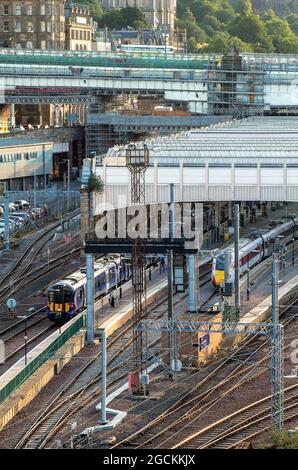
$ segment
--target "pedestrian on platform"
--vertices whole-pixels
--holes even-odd
[[[165,257],[163,256],[161,256],[160,261],[160,275],[162,271],[164,274],[165,270]]]

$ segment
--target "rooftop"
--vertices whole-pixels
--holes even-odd
[[[0,148],[12,147],[23,146],[30,146],[46,144],[52,144],[53,142],[48,140],[38,139],[27,138],[9,137],[2,137],[4,138],[0,138]]]
[[[220,165],[255,166],[259,163],[263,165],[281,165],[285,163],[298,165],[298,117],[255,117],[236,121],[230,121],[188,131],[146,140],[142,143],[136,142],[137,146],[144,144],[148,145],[150,157],[150,164],[154,164],[155,161],[165,166],[177,166],[182,161],[189,166],[204,166],[206,162],[213,166]],[[106,162],[112,164],[119,158],[119,163],[124,161],[125,151],[124,147],[115,147],[108,150]]]

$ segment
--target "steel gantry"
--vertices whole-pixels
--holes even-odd
[[[284,393],[283,375],[283,325],[272,323],[252,323],[230,322],[190,321],[174,320],[170,321],[166,320],[153,320],[147,319],[140,322],[138,326],[139,330],[145,332],[153,331],[183,333],[220,333],[228,335],[264,335],[270,338],[271,346],[271,362],[270,371],[271,393],[271,415],[272,425],[277,429],[282,429],[283,425]]]
[[[146,241],[138,235],[133,241],[132,258],[132,275],[133,297],[133,319],[134,323],[133,330],[133,356],[137,364],[136,377],[137,384],[138,370],[141,365],[143,361],[143,352],[142,331],[137,328],[137,326],[146,313],[146,249],[145,245]],[[134,143],[126,147],[126,163],[131,175],[131,202],[132,206],[145,206],[145,173],[149,163],[149,152],[146,146],[137,147]],[[136,393],[139,387],[137,385]]]

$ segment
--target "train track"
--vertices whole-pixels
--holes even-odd
[[[17,282],[22,278],[23,279],[40,252],[42,251],[45,246],[55,233],[56,229],[60,226],[61,222],[56,222],[49,227],[42,229],[38,235],[25,249],[20,256],[16,262],[11,268],[1,279],[0,284],[1,292],[0,301],[0,305],[6,298],[8,293],[10,293],[16,289],[11,286],[17,286]],[[70,219],[78,215],[76,210],[75,213],[68,216],[66,220]]]
[[[189,427],[193,426],[196,430],[201,427],[197,422],[207,411],[216,405],[219,405],[221,400],[239,388],[247,384],[268,371],[268,367],[266,363],[268,356],[263,356],[252,364],[248,363],[261,352],[268,343],[268,340],[256,348],[253,343],[258,336],[252,336],[245,340],[243,345],[226,358],[219,361],[219,365],[213,370],[202,380],[185,393],[181,393],[176,395],[174,403],[150,422],[133,433],[123,438],[115,445],[112,448],[126,447],[143,448],[148,446],[156,448],[177,448],[185,445],[186,438],[181,439],[180,444],[176,444],[180,434],[187,433]],[[232,360],[237,358],[242,352],[246,353],[249,345],[253,345],[253,350],[245,355],[245,360],[236,367]],[[290,324],[297,316],[294,315],[285,321],[285,326]],[[213,377],[220,377],[220,380],[212,384]],[[294,303],[284,308],[283,313],[290,309]],[[217,418],[216,408],[214,408],[214,415],[210,418]],[[205,390],[203,389],[206,384],[210,386]],[[221,377],[225,370],[225,378]],[[212,428],[213,433],[217,432]]]
[[[43,448],[49,441],[68,420],[73,414],[77,412],[83,407],[98,399],[100,371],[98,362],[102,352],[98,352],[67,384],[65,384],[56,396],[51,398],[51,402],[35,421],[28,431],[24,435],[16,445],[15,448]],[[127,324],[120,328],[115,335],[113,334],[107,345],[107,349],[111,358],[106,365],[110,366],[121,357],[121,354],[131,347],[133,339],[131,333],[134,324],[131,319]],[[108,377],[112,377],[115,372],[120,371],[120,375],[110,380],[108,384],[109,388],[116,384],[122,379],[126,377],[131,368],[130,361],[135,358],[130,357],[109,369],[108,373]],[[150,308],[148,313],[152,312],[156,319],[160,318],[167,313],[167,308],[163,309],[157,313],[157,309],[163,306],[167,300],[165,298],[154,303]],[[184,294],[176,294],[179,298],[173,305],[177,305],[187,296]],[[151,342],[150,347],[160,341],[160,339]],[[202,275],[204,279],[207,275],[211,277],[209,272]],[[123,366],[127,366],[125,372],[123,372]],[[117,351],[111,350],[114,345]],[[83,381],[83,385],[78,385]],[[53,409],[53,403],[55,403],[55,407]],[[127,339],[124,336],[129,335]],[[121,345],[119,348],[119,341]]]
[[[180,448],[186,445],[190,448],[204,449],[209,448],[231,448],[242,442],[258,435],[271,428],[271,409],[270,405],[271,395],[256,401],[229,415],[220,420],[214,422],[210,425],[194,434],[189,436],[184,440],[175,445],[172,449]],[[294,418],[298,416],[298,383],[284,389],[285,399],[284,401],[285,405],[284,409],[286,421]]]

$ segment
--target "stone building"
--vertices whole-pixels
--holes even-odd
[[[69,50],[77,51],[81,50],[86,51],[92,51],[92,40],[95,24],[92,19],[88,5],[80,4],[71,2],[67,2],[65,6],[65,35],[66,43],[65,48]]]
[[[0,0],[0,46],[5,47],[12,47],[32,49],[42,49],[55,50],[64,49],[65,45],[65,19],[64,12],[65,0]]]

